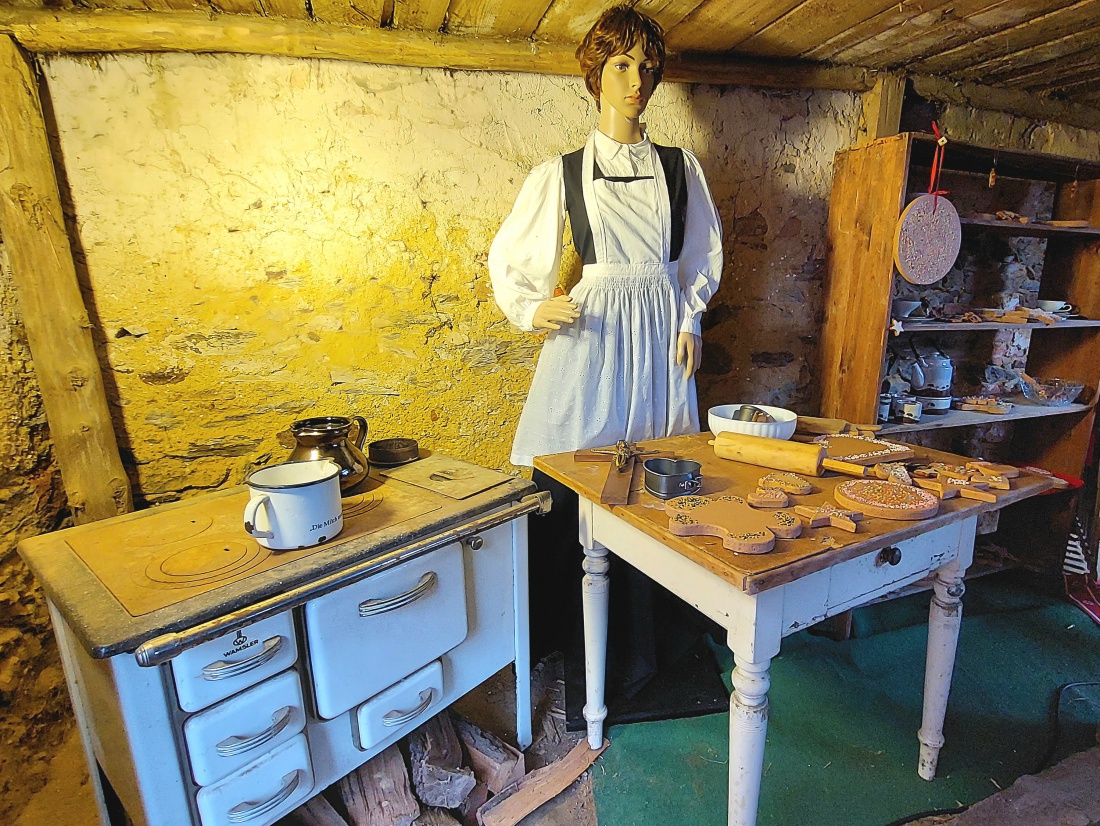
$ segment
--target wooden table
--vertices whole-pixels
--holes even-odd
[[[927,781],[935,775],[961,620],[964,573],[972,560],[977,515],[1050,489],[1054,484],[1046,477],[1022,473],[1009,491],[998,491],[996,504],[958,498],[943,502],[936,517],[914,523],[866,517],[855,534],[834,528],[804,529],[801,538],[778,541],[771,553],[740,556],[724,549],[716,537],[678,537],[670,533],[662,502],[644,491],[638,474],[627,506],[605,506],[598,503],[608,466],[574,462],[571,453],[537,457],[534,466],[580,494],[580,540],[584,550],[583,604],[587,687],[585,715],[590,745],[597,749],[603,740],[605,670],[606,664],[609,551],[672,591],[726,629],[735,661],[730,704],[729,825],[755,825],[764,760],[770,660],[779,653],[782,637],[890,593],[934,573],[934,594],[931,601],[918,772]],[[717,458],[708,444],[711,434],[703,433],[647,442],[643,447],[702,462],[703,494],[750,494],[767,469]],[[833,489],[848,478],[832,474],[813,480],[814,492],[792,498],[792,504],[818,505],[832,500]],[[918,460],[960,463],[965,458],[917,447]]]

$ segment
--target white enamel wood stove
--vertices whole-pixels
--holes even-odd
[[[376,754],[505,666],[514,662],[517,686],[517,738],[522,749],[531,742],[525,515],[547,507],[529,483],[500,474],[491,488],[459,500],[389,479],[345,503],[345,531],[332,543],[300,551],[273,554],[255,544],[239,525],[246,493],[236,489],[27,540],[19,549],[46,592],[104,824],[120,821],[118,808],[137,826],[267,826]]]

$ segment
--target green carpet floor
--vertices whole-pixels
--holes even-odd
[[[916,775],[929,592],[860,609],[856,613],[853,639],[840,643],[803,632],[787,638],[771,667],[770,714],[758,826],[882,826],[915,812],[975,803],[1034,769],[1052,741],[1051,696],[1059,684],[1100,679],[1100,627],[1053,591],[1042,592],[1017,572],[970,581],[964,600],[964,618],[937,779],[929,784]],[[593,769],[594,789],[599,826],[720,826],[726,822],[728,716],[723,714],[683,720],[615,726],[607,733],[612,744]],[[1100,687],[1066,690],[1061,705],[1061,727],[1055,759],[1094,744],[1100,714]],[[727,673],[733,657],[725,651]]]

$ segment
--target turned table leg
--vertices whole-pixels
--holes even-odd
[[[936,570],[934,593],[930,607],[922,724],[918,734],[920,745],[918,772],[925,781],[934,779],[940,750],[944,744],[943,728],[962,618],[962,596],[964,592],[963,569],[956,560]]]
[[[755,663],[735,655],[735,667],[731,675],[734,690],[730,702],[729,810],[728,815],[729,826],[755,826],[763,771],[769,703],[766,695],[770,685],[769,673],[770,657]]]
[[[582,713],[587,723],[589,746],[595,750],[603,745],[603,724],[608,712],[604,702],[606,671],[609,584],[608,572],[610,565],[608,558],[608,549],[593,542],[591,547],[585,547],[584,572],[582,591],[586,680],[586,704]]]

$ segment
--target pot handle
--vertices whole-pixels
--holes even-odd
[[[269,501],[267,494],[261,494],[256,498],[250,499],[245,508],[244,513],[244,527],[246,532],[250,535],[256,538],[274,539],[274,534],[270,531],[261,531],[256,528],[256,516],[259,508],[262,504],[266,506]]]
[[[351,419],[359,425],[354,443],[357,448],[362,451],[368,431],[368,425],[364,417],[360,416],[355,416]]]

